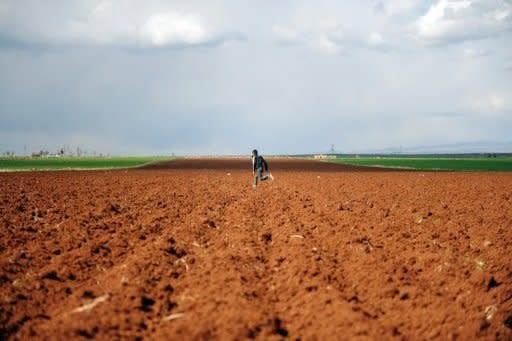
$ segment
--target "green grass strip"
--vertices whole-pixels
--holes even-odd
[[[512,158],[508,157],[494,158],[436,158],[432,157],[422,158],[379,157],[381,158],[364,157],[362,158],[341,157],[331,161],[331,162],[346,164],[366,166],[386,167],[393,168],[407,168],[423,170],[443,170],[466,171],[512,171]]]
[[[148,157],[144,156],[141,157],[137,156],[135,157],[58,157],[38,158],[22,157],[0,158],[0,170],[5,171],[28,170],[48,170],[71,169],[100,169],[123,168],[128,168],[140,166],[150,163],[172,159],[169,157],[156,157],[152,156]]]

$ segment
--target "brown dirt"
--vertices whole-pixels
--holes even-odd
[[[138,170],[14,173],[0,174],[0,339],[120,339],[246,339],[395,339],[512,339],[512,173],[454,173],[379,171],[307,161],[269,160],[276,180],[251,189],[250,160],[182,160]]]

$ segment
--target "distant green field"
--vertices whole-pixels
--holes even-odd
[[[28,170],[47,170],[70,169],[98,169],[121,168],[126,168],[135,167],[154,162],[167,160],[171,157],[157,157],[151,156],[149,157],[68,157],[33,158],[27,157],[0,158],[0,170],[5,171]]]
[[[426,170],[443,170],[466,171],[512,171],[512,157],[484,158],[454,158],[416,157],[412,158],[408,157],[363,157],[359,158],[353,157],[339,157],[331,162],[355,165],[368,166],[374,166],[396,168],[408,168]]]

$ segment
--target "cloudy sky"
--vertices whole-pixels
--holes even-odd
[[[137,0],[0,0],[0,152],[10,148],[18,153],[42,149],[53,151],[63,145],[113,154],[246,154],[255,146],[266,154],[328,151],[332,143],[341,152],[368,151],[390,148],[486,142],[512,145],[512,0],[365,0],[361,1],[287,0],[185,0],[179,1]]]

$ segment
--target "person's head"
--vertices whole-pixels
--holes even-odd
[[[258,154],[258,152],[255,148],[252,152],[253,157],[254,156],[257,156]]]

